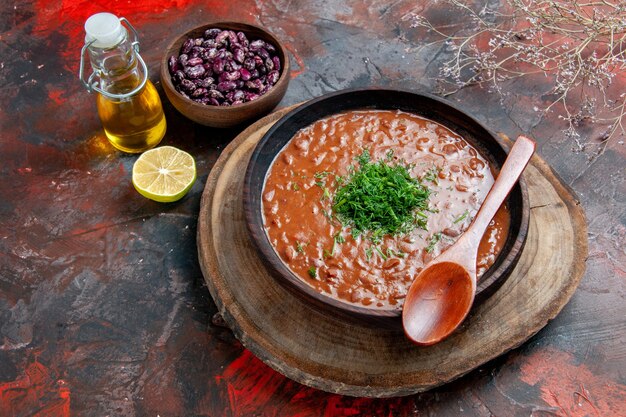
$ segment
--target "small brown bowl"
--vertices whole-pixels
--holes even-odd
[[[266,178],[276,156],[298,131],[320,119],[343,111],[363,109],[400,110],[418,115],[434,121],[460,134],[497,168],[501,167],[507,155],[506,146],[500,138],[475,119],[446,100],[426,94],[419,94],[406,91],[371,88],[367,89],[341,91],[311,100],[290,112],[273,125],[258,143],[251,157],[244,180],[243,200],[247,226],[256,249],[278,282],[324,314],[336,315],[374,326],[401,327],[401,309],[376,309],[349,303],[319,292],[295,275],[280,258],[271,243],[265,230],[262,206],[262,196]],[[529,227],[530,209],[526,184],[523,175],[507,198],[511,218],[507,238],[495,262],[479,279],[474,306],[483,302],[503,284],[515,266],[523,250]]]
[[[268,113],[277,106],[286,92],[290,77],[290,68],[288,56],[284,47],[272,34],[260,27],[249,24],[234,22],[211,22],[187,31],[176,38],[168,47],[161,61],[160,76],[164,91],[172,104],[182,114],[193,121],[206,126],[221,128],[231,127]],[[278,56],[281,62],[280,78],[270,90],[256,100],[232,106],[217,106],[198,103],[180,94],[174,87],[168,68],[168,60],[171,55],[178,56],[182,45],[188,37],[201,37],[206,30],[213,27],[217,28],[243,32],[250,40],[259,39],[270,43],[276,47]]]

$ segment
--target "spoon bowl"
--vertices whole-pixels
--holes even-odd
[[[488,225],[527,165],[535,149],[535,143],[527,137],[520,136],[512,148],[496,180],[472,223],[462,236],[453,245],[427,265],[416,277],[407,294],[403,308],[402,315],[404,332],[410,340],[419,345],[432,345],[444,339],[454,331],[466,318],[472,306],[476,292],[476,260],[480,241]]]
[[[415,281],[414,288],[409,292],[405,301],[405,305],[410,304],[412,307],[406,311],[405,330],[408,337],[420,340],[424,344],[432,344],[442,339],[453,331],[464,319],[469,311],[474,299],[476,280],[464,267],[454,262],[439,262],[426,269],[424,274],[420,274],[420,279]],[[429,311],[429,314],[420,314],[424,311]]]

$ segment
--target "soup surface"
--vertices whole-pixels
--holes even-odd
[[[460,136],[437,123],[403,111],[361,110],[342,113],[320,120],[299,131],[276,157],[266,179],[263,194],[264,225],[270,241],[282,260],[297,276],[320,292],[350,303],[376,308],[400,308],[413,279],[424,265],[452,244],[470,224],[494,181],[494,174],[487,160]],[[372,161],[386,160],[389,164],[407,165],[410,176],[418,180],[430,190],[426,222],[408,233],[373,239],[366,233],[353,237],[350,225],[338,219],[333,210],[333,199],[337,190],[360,167],[356,159],[368,150]],[[507,208],[502,206],[492,221],[480,244],[477,268],[479,277],[493,264],[506,239],[510,218]]]

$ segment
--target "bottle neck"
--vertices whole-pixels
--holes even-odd
[[[120,43],[112,47],[104,48],[89,46],[87,50],[92,68],[98,79],[100,89],[113,94],[124,94],[131,91],[141,84],[146,75],[143,70],[142,66],[138,64],[137,54],[126,34]]]

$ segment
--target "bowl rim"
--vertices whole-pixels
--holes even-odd
[[[477,128],[485,133],[507,155],[510,147],[501,138],[472,116],[449,101],[430,94],[402,89],[391,89],[386,87],[370,86],[371,87],[340,90],[309,100],[287,113],[271,126],[255,146],[245,171],[243,193],[243,208],[248,231],[255,248],[274,278],[281,284],[305,297],[314,305],[323,309],[329,306],[336,313],[348,318],[376,325],[393,323],[397,325],[403,309],[373,308],[350,303],[317,291],[294,273],[282,260],[271,243],[263,225],[262,196],[267,175],[276,157],[291,139],[287,140],[278,151],[260,178],[257,171],[258,163],[263,148],[268,144],[275,132],[295,116],[311,107],[338,97],[371,92],[394,94],[408,94],[414,97],[433,101],[458,113]],[[515,266],[521,255],[526,239],[529,225],[530,211],[526,181],[523,174],[507,198],[507,202],[514,193],[519,193],[521,206],[519,210],[519,228],[516,235],[511,237],[512,220],[509,229],[509,234],[502,249],[494,264],[483,274],[477,286],[477,293],[472,309],[486,299],[502,285],[506,277]],[[362,109],[383,109],[391,107],[368,107],[361,105],[330,111],[317,119],[346,111]],[[261,179],[261,187],[253,186]],[[508,245],[508,253],[503,253]],[[258,206],[254,205],[255,200],[259,202]],[[499,167],[503,162],[497,160]],[[255,193],[257,198],[252,198]]]
[[[289,56],[286,49],[276,36],[262,26],[244,22],[231,20],[227,21],[211,21],[192,28],[175,37],[166,48],[160,64],[160,77],[163,84],[180,99],[186,104],[198,109],[227,112],[237,112],[258,107],[260,102],[271,100],[273,94],[280,90],[279,85],[289,81],[290,73],[290,69]],[[272,88],[255,100],[231,106],[219,106],[202,104],[180,94],[176,89],[172,81],[169,71],[168,60],[175,48],[175,45],[185,38],[191,33],[202,29],[203,31],[213,26],[222,29],[218,26],[222,24],[225,30],[233,30],[226,26],[235,25],[254,29],[263,33],[269,38],[280,53],[282,66],[279,78]]]

